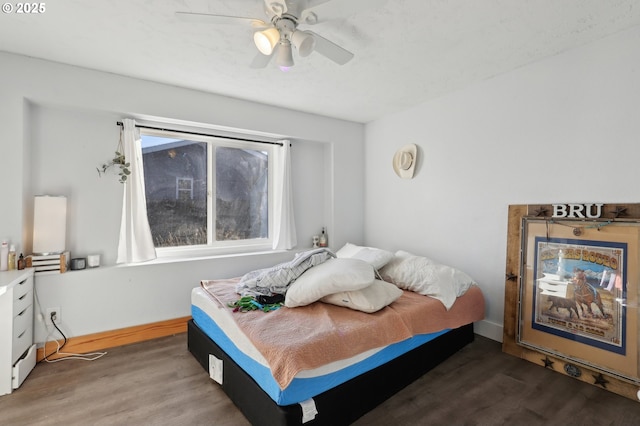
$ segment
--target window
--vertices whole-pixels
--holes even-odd
[[[176,180],[176,199],[180,200],[181,199],[193,199],[193,178],[177,177]]]
[[[211,136],[202,136],[170,131],[145,129],[141,134],[147,212],[152,235],[156,248],[186,249],[265,245],[270,246],[272,239],[270,235],[272,166],[271,159],[271,145],[229,140]]]

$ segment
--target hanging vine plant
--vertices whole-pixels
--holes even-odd
[[[122,131],[121,129],[118,145],[113,158],[96,169],[100,177],[113,167],[119,168],[118,174],[120,183],[125,183],[128,177],[131,173],[130,168],[130,163],[126,161],[124,153],[123,145],[122,140]]]

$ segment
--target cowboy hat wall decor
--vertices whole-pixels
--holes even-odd
[[[417,146],[414,144],[409,144],[397,150],[393,158],[393,168],[395,172],[400,178],[407,179],[413,178],[415,166],[417,158]]]

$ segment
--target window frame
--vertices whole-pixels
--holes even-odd
[[[144,127],[139,129],[141,138],[145,136],[161,137],[207,143],[207,237],[208,243],[199,245],[168,247],[155,247],[158,259],[206,257],[215,255],[253,253],[272,250],[274,222],[274,166],[274,142],[265,142],[230,139],[219,136],[196,133],[186,130],[185,131]],[[216,184],[215,175],[215,157],[214,152],[216,146],[257,151],[266,151],[268,156],[268,182],[267,186],[268,212],[268,238],[258,238],[243,240],[215,241],[216,222],[215,218],[216,210],[214,190]]]
[[[189,199],[193,200],[193,178],[180,177],[176,177],[176,200],[180,200],[180,194],[184,192],[189,193]],[[181,182],[189,182],[189,189],[183,189],[179,186]]]

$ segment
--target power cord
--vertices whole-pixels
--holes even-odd
[[[67,344],[67,339],[64,333],[60,329],[55,322],[56,316],[55,312],[51,312],[50,317],[51,322],[55,328],[60,334],[64,338],[64,342],[61,346],[56,338],[57,348],[53,353],[46,355],[46,345],[48,340],[52,333],[50,333],[45,340],[45,355],[42,361],[49,362],[53,362],[47,358],[54,354],[59,353],[62,348]]]
[[[92,361],[96,360],[107,354],[107,352],[99,352],[83,354],[65,353],[60,351],[67,343],[67,338],[60,328],[57,325],[55,320],[56,316],[54,312],[51,312],[50,317],[51,322],[55,328],[55,331],[47,327],[49,334],[46,336],[44,344],[44,351],[45,355],[40,362],[44,361],[50,363],[73,359]],[[42,310],[42,306],[40,303],[37,292],[36,286],[34,286],[34,298],[40,312],[38,317],[43,321],[45,316]],[[54,351],[49,354],[46,354],[47,343],[51,337],[55,340],[57,347]],[[64,341],[61,346],[58,339],[53,338],[53,334],[56,330],[62,336]],[[48,359],[53,355],[62,355],[64,356],[53,360]]]
[[[65,335],[55,322],[56,316],[54,312],[51,312],[50,316],[51,322],[60,335],[64,338],[64,342],[61,346],[57,339],[54,339],[57,345],[56,350],[44,357],[43,360],[48,363],[52,363],[62,361],[73,359],[89,361],[97,360],[107,354],[107,352],[98,352],[82,354],[78,354],[61,352],[61,349],[67,344],[67,339]],[[62,355],[62,357],[51,360],[47,358],[55,354],[56,355]],[[53,331],[45,338],[45,350],[46,348],[46,343],[52,335]]]

